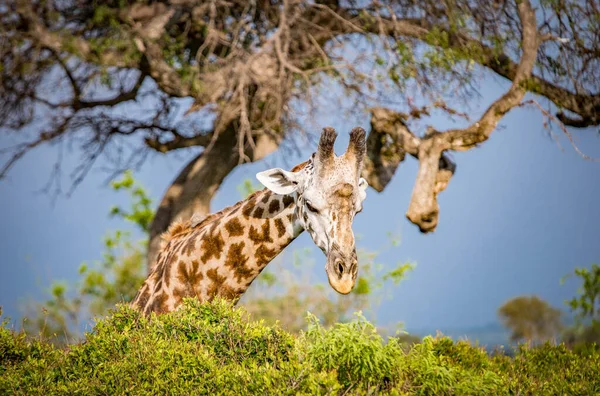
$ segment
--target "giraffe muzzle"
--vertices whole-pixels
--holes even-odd
[[[354,287],[357,271],[357,261],[354,254],[352,259],[346,260],[336,253],[332,253],[328,257],[325,268],[328,276],[328,280],[332,288],[339,293],[344,295],[350,293]]]

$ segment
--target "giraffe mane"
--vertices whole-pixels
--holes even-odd
[[[291,169],[291,172],[297,172],[303,169],[310,161],[311,160],[307,160],[295,166]]]
[[[169,242],[176,237],[186,234],[191,230],[191,225],[189,220],[185,221],[177,220],[171,224],[165,232],[161,234],[161,245],[160,249],[162,250],[167,244]]]

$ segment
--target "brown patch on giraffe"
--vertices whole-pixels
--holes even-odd
[[[188,285],[184,285],[184,287],[176,288],[174,288],[172,294],[173,294],[174,304],[178,305],[182,303],[183,298],[192,297],[194,296],[194,294],[190,294],[190,286]]]
[[[255,211],[254,209],[253,217],[258,218],[262,218],[262,217],[264,213],[264,209],[261,207],[256,207]]]
[[[166,293],[164,291],[159,294],[155,295],[151,303],[148,308],[150,312],[160,313],[164,313],[167,312],[166,302],[168,297]]]
[[[165,253],[163,249],[164,249],[164,246],[162,246],[161,249],[158,254],[156,259],[155,266],[162,261]]]
[[[245,217],[250,217],[255,208],[255,199],[250,199],[252,200],[248,200],[242,209],[242,212]]]
[[[272,243],[273,241],[270,234],[270,222],[268,219],[261,225],[261,231],[259,231],[253,226],[250,227],[249,234],[248,236],[250,240],[256,244],[264,243],[265,242]]]
[[[352,185],[348,183],[345,183],[333,193],[339,197],[345,198],[350,197],[354,194],[354,189]]]
[[[204,264],[213,257],[220,260],[221,253],[223,249],[224,245],[224,241],[222,237],[220,232],[214,234],[208,234],[203,238],[201,248],[204,252],[200,258]]]
[[[224,298],[230,300],[236,300],[240,297],[240,292],[237,290],[225,284],[223,284],[220,289],[219,291],[219,295]]]
[[[200,270],[200,263],[196,260],[192,260],[191,263],[190,280],[193,284],[197,284],[198,283],[203,279],[203,275],[201,271]]]
[[[159,292],[162,289],[163,281],[161,278],[154,286],[154,288],[153,293],[155,294]]]
[[[219,275],[217,267],[212,269],[208,270],[206,274],[207,278],[211,281],[211,283],[207,291],[208,296],[210,301],[219,293],[219,291],[228,277]]]
[[[228,221],[225,225],[225,227],[229,234],[229,236],[239,236],[243,235],[244,229],[243,225],[242,224],[238,218],[232,218],[232,219]]]
[[[147,283],[144,283],[143,287],[140,290],[134,300],[136,306],[143,309],[143,307],[145,307],[148,302],[150,295],[150,289]]]
[[[291,224],[293,221],[293,216],[292,214],[288,214],[287,217],[288,220]]]
[[[154,269],[156,273],[156,280],[158,280],[163,279],[165,274],[166,266],[170,264],[176,252],[176,249],[175,244],[170,244],[170,248],[167,253],[163,256],[163,259],[159,262],[157,264]]]
[[[171,273],[172,270],[176,263],[174,262],[170,263],[168,264],[170,265],[165,265],[165,274],[163,278],[163,281],[167,289],[170,289]]]
[[[177,273],[176,277],[182,286],[178,288],[174,288],[173,293],[175,300],[175,305],[179,305],[184,297],[198,297],[196,290],[196,286],[198,286],[204,277],[200,269],[200,263],[196,260],[191,261],[191,268],[187,266],[185,262],[179,260]]]
[[[187,256],[191,256],[194,252],[196,249],[196,238],[198,238],[198,232],[194,232],[189,235],[187,239],[183,245],[183,251],[186,255]]]
[[[279,200],[273,200],[269,205],[268,209],[270,214],[273,214],[279,211],[281,206]]]
[[[262,203],[266,204],[269,200],[271,197],[271,195],[269,194],[265,194],[261,200]]]
[[[337,216],[335,212],[332,214],[332,220],[335,222],[337,218]]]
[[[213,294],[208,294],[208,301],[213,301],[215,297],[219,296],[220,297],[234,302],[236,304],[239,299],[240,295],[244,290],[238,290],[230,286],[223,282],[218,288],[214,290]]]
[[[294,203],[294,199],[293,197],[289,195],[285,195],[282,200],[284,208],[286,208],[290,206]]]
[[[274,220],[274,224],[278,234],[277,237],[280,238],[286,233],[286,229],[284,224],[282,220],[279,218],[278,218]]]
[[[199,284],[203,278],[203,274],[199,269],[199,262],[197,260],[193,260],[189,269],[185,262],[180,261],[178,265],[178,270],[176,276],[180,283],[180,287],[173,289],[173,296],[175,299],[175,305],[179,305],[184,298],[189,297],[197,297],[195,286]]]
[[[171,252],[178,251],[180,251],[180,249],[182,245],[182,240],[180,239],[173,241],[170,242],[169,251],[168,255],[171,255]],[[167,260],[166,262],[168,262]]]
[[[275,249],[269,249],[263,244],[258,247],[255,252],[255,256],[256,264],[259,268],[263,268],[265,266],[275,257],[277,253],[276,253]]]
[[[257,202],[258,200],[259,194],[260,194],[265,190],[260,190],[262,191],[257,191],[253,193],[249,196],[248,197],[244,203],[242,208],[242,212],[245,217],[251,217],[253,212],[256,207]]]
[[[241,203],[239,203],[235,205],[228,214],[231,216],[238,212],[241,207],[242,207]]]
[[[157,264],[157,265],[155,268],[156,276],[156,280],[159,281],[163,279],[166,264],[164,263],[168,262],[166,260],[162,262]],[[167,255],[166,259],[168,259],[172,254],[172,252],[171,252]]]
[[[190,286],[197,285],[203,279],[203,275],[199,268],[199,263],[196,259],[191,262],[191,269],[185,262],[180,260],[177,266],[177,272],[176,277],[178,281],[182,284],[189,284]]]
[[[155,281],[156,281],[162,285],[164,279],[167,283],[167,287],[169,282],[167,270],[170,269],[171,262],[176,253],[175,246],[173,249],[169,250],[165,257],[163,261],[159,262],[154,269],[155,273],[156,273],[155,277]]]
[[[150,281],[157,282],[159,279],[159,274],[157,270],[157,269],[160,264],[159,262],[158,264],[156,264],[148,278],[148,280],[152,280]]]
[[[232,244],[229,249],[224,265],[232,270],[234,275],[239,283],[242,283],[242,281],[255,275],[255,271],[251,268],[247,267],[246,264],[248,260],[248,256],[243,254],[243,250],[245,246],[245,242],[241,242]]]

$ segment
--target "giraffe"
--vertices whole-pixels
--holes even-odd
[[[194,297],[207,302],[218,296],[236,302],[270,261],[305,230],[326,256],[325,270],[331,287],[339,293],[348,294],[353,288],[357,277],[358,265],[352,223],[356,214],[362,211],[368,185],[365,179],[360,176],[366,149],[364,129],[357,127],[350,132],[350,140],[345,153],[339,157],[334,154],[334,145],[337,135],[333,128],[326,126],[321,134],[317,151],[306,161],[287,171],[280,168],[274,168],[257,173],[256,177],[266,187],[239,202],[205,218],[193,216],[190,220],[174,222],[164,234],[161,248],[156,263],[131,304],[146,315],[170,312],[178,308],[185,297]]]

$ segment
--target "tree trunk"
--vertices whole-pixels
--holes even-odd
[[[227,176],[239,163],[240,156],[237,146],[237,128],[231,125],[221,132],[213,146],[208,150],[204,151],[193,159],[185,166],[165,192],[150,228],[149,242],[147,256],[147,268],[149,273],[154,265],[160,246],[161,234],[166,231],[170,224],[177,219],[189,219],[193,214],[206,215],[210,213],[210,203],[214,195]],[[255,139],[255,149],[247,147],[246,154],[252,161],[256,161],[276,150],[280,142],[274,138],[266,135],[262,135]]]

